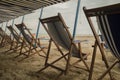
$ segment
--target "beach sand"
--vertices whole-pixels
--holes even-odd
[[[88,78],[88,72],[82,69],[74,67],[71,68],[68,75],[62,75],[61,77],[57,78],[57,77],[60,73],[61,72],[50,67],[43,71],[39,73],[36,73],[36,71],[37,71],[44,67],[45,58],[41,57],[36,54],[20,62],[18,61],[24,57],[25,56],[21,56],[17,58],[13,58],[20,53],[16,52],[6,52],[8,53],[4,52],[9,49],[9,46],[4,46],[6,47],[0,48],[0,80],[56,80],[87,80]],[[92,45],[94,44],[94,40],[93,36],[79,36],[75,38],[77,39],[75,40],[81,40],[82,51],[86,53],[90,53],[86,62],[87,62],[90,67],[91,60],[93,49]],[[100,53],[99,49],[97,49],[97,53],[96,58],[94,71],[92,80],[96,80],[106,69]],[[60,54],[57,50],[57,49],[53,43],[50,55],[50,60],[48,61],[51,61],[55,59],[60,56]],[[114,79],[119,80],[120,78],[120,69],[118,63],[112,70],[112,75],[116,78]],[[109,50],[105,50],[105,54],[107,58],[108,62],[110,65],[114,62],[116,58],[112,55],[111,54]],[[55,64],[58,66],[64,68],[65,64],[65,60],[63,59],[57,63]],[[41,40],[41,43],[47,46],[48,46],[48,40]],[[80,63],[75,66],[78,66],[84,68],[86,68],[85,67],[81,61]],[[103,80],[110,80],[109,76],[107,74]],[[74,59],[71,59],[71,62],[73,62],[77,59],[72,58]],[[43,54],[42,51],[41,54]],[[64,49],[63,50],[66,52]]]

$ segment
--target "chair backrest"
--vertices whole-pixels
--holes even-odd
[[[28,32],[26,25],[23,23],[19,24],[15,24],[18,29],[23,36],[26,41],[30,44],[31,44],[33,38],[31,34],[32,33],[26,33],[26,29]]]
[[[55,16],[43,19],[40,20],[42,24],[46,30],[51,39],[53,40],[55,44],[57,44],[63,48],[67,50],[71,50],[70,49],[72,43],[72,39],[73,40],[71,35],[67,27],[67,26],[64,21],[60,13],[58,13],[58,16]],[[73,44],[72,53],[73,56],[76,57],[80,57],[80,53],[79,53],[78,49],[75,44]]]
[[[20,39],[21,41],[20,36],[12,26],[11,25],[6,27],[8,28],[8,29],[11,33],[12,34],[16,41],[21,42]]]
[[[91,17],[95,16],[97,18],[98,26],[105,40],[108,45],[108,46],[112,52],[114,56],[120,59],[120,4],[114,4],[116,5],[112,5],[104,7],[92,9],[86,9],[84,8],[85,13],[88,18]]]

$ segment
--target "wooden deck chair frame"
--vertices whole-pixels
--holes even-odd
[[[3,31],[1,27],[0,29],[0,36],[1,40],[3,36],[2,33],[3,35]]]
[[[10,48],[7,52],[13,50],[14,51],[18,50],[16,51],[20,50],[23,43],[23,38],[21,37],[20,36],[14,28],[10,25],[11,26],[7,26],[8,29],[11,33],[13,37],[12,39],[13,39],[11,43]],[[26,51],[27,49],[26,48],[27,46],[26,45],[28,44],[24,43],[25,44],[26,44],[24,48]]]
[[[3,46],[4,46],[11,43],[11,39],[10,36],[8,36],[2,28],[0,28],[0,32],[1,40],[0,45]]]
[[[59,76],[63,74],[65,74],[65,76],[68,72],[70,68],[70,66],[75,66],[75,64],[82,61],[84,64],[86,68],[86,69],[84,70],[89,71],[89,67],[85,61],[86,57],[87,59],[88,54],[84,56],[82,54],[81,46],[80,42],[75,43],[73,40],[73,39],[69,31],[67,26],[64,21],[60,13],[58,13],[58,16],[48,17],[50,18],[40,19],[40,20],[43,26],[48,34],[50,38],[49,47],[48,48],[47,55],[45,63],[45,67],[44,67],[38,71],[38,73],[44,70],[49,67],[55,68],[56,69],[62,72],[60,74]],[[45,23],[49,22],[53,20],[53,21],[57,19],[59,18],[59,22],[60,20],[63,24],[63,26],[67,33],[71,41],[70,50],[69,48],[68,53],[64,53],[63,50],[61,50],[60,46],[56,42],[52,37],[53,36],[49,33],[49,29],[48,31],[46,24],[45,26]],[[59,51],[61,55],[62,56],[52,62],[51,63],[49,62],[48,61],[50,53],[52,42],[54,43],[58,51],[58,53]],[[79,60],[72,64],[70,64],[71,56],[72,56],[71,53],[73,45],[75,45],[78,44],[80,56],[81,58]],[[54,64],[62,59],[64,58],[66,62],[66,66],[65,69],[61,69],[61,68],[54,65]]]
[[[19,57],[22,53],[23,54],[28,53],[25,59],[29,57],[30,56],[35,55],[33,54],[38,54],[40,56],[45,58],[46,56],[46,52],[43,50],[47,48],[45,47],[41,47],[40,40],[41,39],[35,39],[34,37],[27,27],[24,23],[20,23],[22,24],[15,24],[17,28],[20,27],[24,27],[24,28],[28,33],[30,36],[32,40],[31,43],[27,42],[27,40],[25,40],[24,36],[22,37],[24,38],[23,43],[21,49]],[[23,52],[23,48],[25,44],[24,43],[24,42],[28,43],[28,45],[29,49],[27,51]],[[35,49],[33,46],[33,42],[35,42],[35,47],[36,45]],[[43,55],[40,54],[41,51],[45,54]],[[21,34],[24,35],[24,34],[22,34],[23,33],[19,30]],[[40,48],[38,51],[37,48]],[[36,52],[33,52],[34,51]]]
[[[1,27],[0,29],[0,34],[1,40],[0,45],[3,46],[5,45],[3,43],[5,42],[5,38],[3,29]]]
[[[103,40],[103,35],[99,35],[100,41],[101,39],[101,44],[103,48],[108,49],[108,45],[106,44],[104,38]]]
[[[0,43],[2,46],[2,42],[4,38],[3,31],[1,27],[0,29],[0,33],[1,41]]]
[[[97,45],[99,47],[101,54],[103,58],[103,60],[106,66],[107,70],[108,71],[106,71],[97,79],[99,80],[103,79],[106,74],[109,73],[110,79],[113,80],[113,76],[111,75],[111,71],[110,70],[114,67],[116,63],[120,62],[120,60],[115,61],[111,66],[109,66],[106,58],[104,53],[105,53],[103,48],[101,44],[100,43],[99,37],[96,30],[95,31],[95,27],[93,23],[91,18],[94,17],[96,17],[102,15],[111,14],[120,13],[120,11],[114,11],[115,8],[120,8],[120,4],[114,4],[116,5],[107,6],[98,8],[90,9],[86,9],[86,7],[83,7],[83,9],[89,24],[94,36],[96,41],[95,42],[94,49],[92,57],[91,65],[90,69],[89,80],[93,79],[92,78],[93,71],[96,55]]]

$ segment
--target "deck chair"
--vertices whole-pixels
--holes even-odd
[[[24,23],[20,23],[22,24],[15,24],[18,29],[22,35],[24,39],[25,41],[23,42],[20,53],[20,55],[24,53],[28,53],[27,57],[28,57],[34,54],[38,54],[39,56],[46,57],[46,52],[43,50],[47,48],[46,47],[41,45],[40,43],[40,39],[35,39],[34,37],[27,27]],[[23,49],[24,43],[26,41],[27,43],[29,48],[29,50],[28,50],[24,52],[23,53]],[[41,51],[45,54],[43,55],[41,55],[40,51]],[[39,49],[40,50],[37,49],[38,47]],[[36,52],[33,52],[34,51]]]
[[[92,74],[94,66],[95,57],[96,53],[96,47],[98,46],[100,50],[103,57],[104,57],[104,61],[106,65],[107,71],[106,71],[97,79],[99,80],[103,79],[106,74],[109,73],[110,77],[111,80],[113,80],[113,78],[111,74],[111,71],[110,71],[116,64],[120,62],[120,41],[119,43],[120,39],[120,3],[118,4],[116,4],[103,7],[91,9],[87,9],[84,7],[83,9],[88,21],[93,33],[96,40],[95,45],[95,46],[92,58],[91,67],[90,69],[89,80],[93,79],[92,78]],[[109,66],[105,56],[104,53],[103,49],[100,43],[100,41],[98,37],[98,35],[96,31],[92,21],[91,18],[92,17],[96,17],[96,18],[98,22],[98,26],[105,40],[105,41],[108,45],[108,46],[112,53],[117,59],[111,66]]]
[[[1,46],[5,46],[6,44],[10,44],[11,42],[11,37],[6,33],[5,32],[1,27],[0,30],[0,34],[1,40],[0,44]]]
[[[64,21],[60,13],[57,14],[59,15],[43,19],[40,19],[41,22],[43,26],[47,32],[50,37],[49,47],[48,48],[47,57],[45,63],[45,67],[44,67],[38,71],[38,73],[48,68],[49,67],[55,68],[56,69],[60,71],[61,71],[61,75],[64,74],[66,75],[68,72],[71,66],[75,66],[75,64],[82,61],[84,64],[86,68],[84,69],[88,71],[89,71],[89,67],[85,61],[86,57],[87,59],[88,54],[82,52],[81,48],[80,41],[73,41],[73,39],[69,31],[67,26]],[[52,62],[49,62],[50,51],[51,49],[51,45],[52,41],[54,43],[58,51],[59,53],[60,51],[61,57],[58,58]],[[54,64],[60,61],[62,59],[64,59],[66,62],[65,68],[64,69],[60,68],[60,65],[59,67],[56,65]],[[72,57],[77,58],[77,61],[76,62],[71,64],[70,62],[71,58]],[[63,49],[67,50],[67,51],[66,53]],[[78,45],[78,46],[76,45],[77,43]]]
[[[23,42],[23,38],[21,37],[20,36],[14,28],[10,25],[11,26],[7,26],[8,29],[11,33],[13,37],[13,39],[11,43],[11,45],[9,51],[14,50],[20,50],[21,45],[22,47]],[[25,46],[24,48],[26,49]],[[26,44],[25,42],[24,44]]]

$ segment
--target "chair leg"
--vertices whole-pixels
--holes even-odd
[[[29,57],[30,54],[32,50],[31,51],[32,45],[30,45],[29,50],[27,57]],[[35,49],[36,51],[36,48]]]
[[[47,65],[43,68],[38,71],[37,71],[37,73],[41,72],[42,71],[49,67],[50,65],[52,65],[60,60],[69,54],[68,53],[63,56],[59,57],[58,59],[50,63],[49,63],[50,65]],[[48,64],[48,63],[47,63]],[[54,68],[54,67],[53,68]],[[63,70],[62,71],[63,71]]]
[[[106,58],[104,53],[101,53],[103,60],[107,69],[109,68],[109,66]],[[109,71],[109,75],[111,80],[113,79],[111,72],[112,71]]]
[[[104,45],[105,44],[101,43],[101,46],[104,50]],[[102,59],[104,62],[104,57],[102,55]]]
[[[47,53],[45,63],[45,67],[47,64],[48,60],[51,47],[52,40],[50,40]]]
[[[110,71],[116,64],[120,62],[120,60],[116,60],[104,73],[98,78],[98,80],[102,80],[106,74],[110,72]],[[110,79],[113,80],[113,78]]]
[[[24,40],[23,40],[20,50],[19,56],[20,54],[21,56],[23,48],[24,44]]]
[[[95,41],[93,54],[92,57],[92,59],[90,69],[88,80],[92,80],[92,77],[94,65],[96,56],[97,46],[97,42]]]
[[[80,50],[80,56],[82,61],[86,67],[89,72],[89,68],[86,62],[85,61],[85,60],[82,55],[81,46],[80,42],[79,44],[78,42],[78,46]]]
[[[2,45],[0,46],[4,46],[5,42],[4,44],[4,37],[3,37],[0,44]]]
[[[70,64],[71,55],[73,44],[71,44],[70,51],[68,53],[68,57],[66,65],[65,74],[66,75],[67,75],[69,70]]]
[[[13,45],[13,41],[10,46],[10,49],[8,50],[12,50]]]
[[[28,58],[30,54],[32,50],[31,50],[33,42],[34,42],[34,39],[32,39],[29,49],[28,56],[27,56]],[[36,43],[35,45],[35,51],[36,49]],[[33,48],[34,48],[34,47],[33,46]]]

